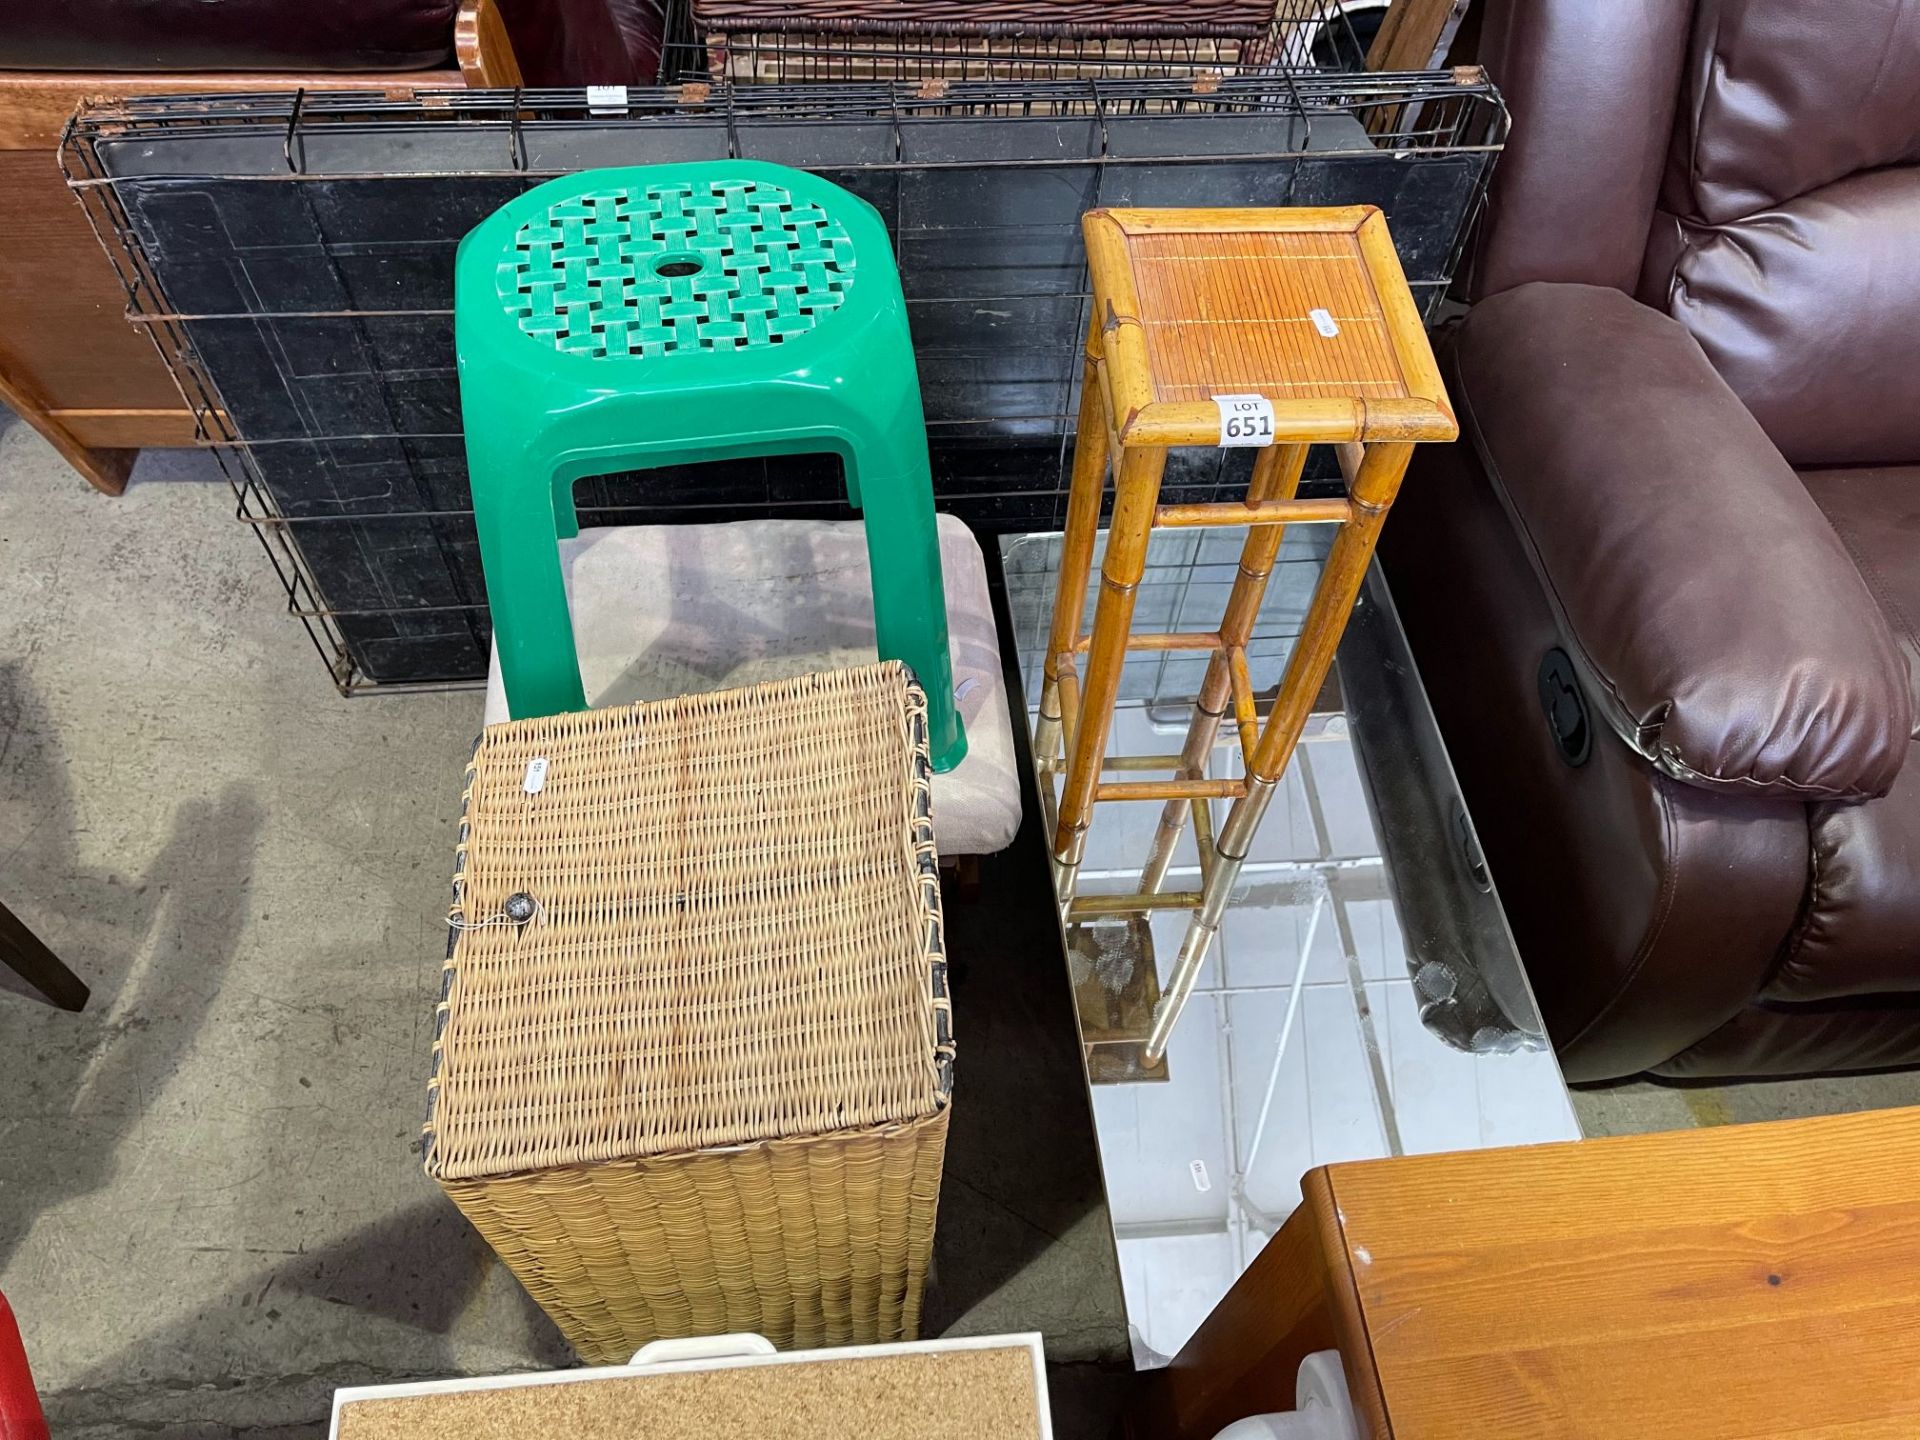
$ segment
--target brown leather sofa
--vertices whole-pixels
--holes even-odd
[[[402,92],[453,87],[653,82],[660,64],[661,0],[137,0],[0,0],[0,400],[40,431],[97,489],[118,494],[140,447],[188,445],[194,441],[194,417],[149,339],[123,318],[125,299],[111,266],[61,175],[56,153],[61,129],[81,100],[151,94],[347,88]]]
[[[1444,362],[1464,433],[1456,447],[1424,447],[1384,536],[1383,558],[1551,1034],[1569,1078],[1775,1074],[1920,1064],[1920,759],[1913,759],[1920,626],[1920,5],[1870,0],[1487,0],[1480,55],[1515,114],[1470,277],[1476,305],[1444,341]]]

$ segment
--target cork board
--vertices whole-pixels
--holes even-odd
[[[1040,1433],[1032,1351],[1022,1346],[881,1356],[813,1363],[766,1364],[718,1370],[614,1377],[587,1381],[349,1401],[339,1411],[338,1440],[536,1440],[549,1436],[581,1440],[831,1440],[1036,1440]]]

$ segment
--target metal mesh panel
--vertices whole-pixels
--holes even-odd
[[[256,528],[335,683],[346,693],[470,682],[485,673],[490,634],[459,426],[451,308],[454,252],[462,234],[539,182],[593,167],[748,158],[807,168],[873,204],[892,236],[915,342],[938,504],[985,532],[1059,526],[1089,308],[1079,236],[1080,214],[1097,206],[1377,204],[1386,210],[1414,296],[1430,317],[1439,305],[1507,127],[1499,97],[1476,71],[1366,75],[1286,71],[1194,79],[632,89],[613,106],[576,91],[198,94],[92,105],[72,125],[61,159],[127,290],[129,317],[155,340],[234,486],[239,520]],[[573,487],[582,525],[851,516],[835,457],[748,458],[582,479]],[[1240,498],[1249,450],[1174,452],[1162,494],[1172,503]],[[1316,454],[1306,488],[1337,473]]]

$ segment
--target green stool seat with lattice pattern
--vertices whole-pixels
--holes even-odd
[[[537,186],[492,215],[462,240],[456,263],[455,330],[470,482],[502,678],[514,719],[585,709],[557,543],[579,532],[571,486],[585,476],[695,461],[828,451],[843,459],[849,501],[865,516],[879,656],[909,663],[927,692],[934,767],[949,770],[966,751],[952,696],[952,671],[920,394],[903,299],[886,228],[872,206],[818,177],[762,162],[732,161],[590,171]]]

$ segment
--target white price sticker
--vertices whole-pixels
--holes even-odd
[[[628,88],[623,85],[588,85],[586,89],[590,113],[598,115],[624,113],[628,107]]]
[[[1336,338],[1340,332],[1338,324],[1328,310],[1321,308],[1316,308],[1309,311],[1309,317],[1318,333],[1325,338]]]
[[[546,757],[537,757],[528,762],[523,781],[523,790],[530,795],[538,794],[542,789],[548,774],[549,762]]]
[[[1196,1159],[1190,1162],[1190,1173],[1197,1190],[1203,1193],[1211,1191],[1212,1185],[1207,1166],[1202,1160]]]
[[[1220,433],[1219,446],[1224,447],[1269,447],[1275,442],[1274,408],[1272,401],[1261,395],[1217,395],[1212,398],[1219,411]]]

